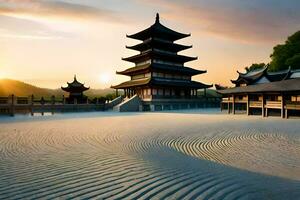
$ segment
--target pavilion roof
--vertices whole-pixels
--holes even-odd
[[[153,64],[148,64],[137,66],[127,69],[123,71],[117,72],[117,74],[128,75],[136,74],[142,71],[158,70],[169,72],[177,72],[181,74],[193,75],[202,74],[208,72],[205,70],[198,70],[188,67],[180,66],[176,66],[165,64],[151,63]]]
[[[89,89],[89,87],[85,87],[84,84],[80,83],[77,79],[75,74],[73,82],[69,83],[70,82],[67,82],[68,86],[66,87],[61,87],[61,89],[67,92],[81,92],[85,91]]]
[[[254,85],[245,86],[230,88],[223,90],[218,90],[219,93],[224,94],[229,94],[248,93],[253,93],[272,92],[295,92],[295,91],[299,92],[300,90],[300,78],[294,78],[296,79],[291,79],[279,81],[271,82],[267,83],[263,83]]]
[[[240,82],[244,82],[248,84],[256,80],[257,80],[263,76],[267,70],[267,67],[264,67],[264,68],[257,70],[251,71],[246,73],[242,73],[237,71],[239,75],[239,77],[235,80],[231,80],[231,82],[235,84]]]
[[[190,36],[190,34],[188,34],[180,33],[171,29],[166,27],[160,23],[159,16],[159,14],[156,15],[156,20],[154,24],[148,28],[144,30],[137,33],[131,35],[127,35],[128,38],[130,38],[144,41],[145,40],[150,38],[154,36],[164,39],[171,40],[169,41],[174,41],[180,39]]]
[[[148,85],[155,86],[167,86],[172,87],[191,88],[195,88],[200,89],[212,87],[212,85],[207,85],[200,82],[193,81],[189,80],[176,80],[172,79],[152,78],[142,78],[144,79],[131,80],[120,84],[115,86],[112,86],[112,88],[117,89],[121,89],[133,87]]]

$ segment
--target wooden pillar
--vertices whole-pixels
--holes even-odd
[[[15,97],[12,93],[11,98],[11,104],[10,115],[13,116],[15,115]]]
[[[220,109],[222,113],[223,110],[223,104],[222,99],[220,103]]]
[[[55,96],[53,94],[51,97],[51,102],[53,106],[55,103]]]
[[[263,98],[265,98],[263,93],[262,95],[262,117],[265,117],[265,99]]]
[[[77,98],[74,98],[74,103],[76,106],[77,102]]]
[[[228,98],[228,114],[230,114],[230,100]]]
[[[285,102],[284,95],[283,93],[281,96],[281,117],[284,118],[284,108],[285,104],[284,106]]]
[[[54,94],[51,98],[51,102],[52,106],[51,111],[52,109],[52,114],[54,114],[54,109],[55,101],[55,97]]]
[[[44,107],[45,101],[43,97],[42,97],[40,101],[41,107],[41,113],[43,117],[44,114]]]
[[[289,109],[285,108],[285,118],[288,119],[288,110]]]
[[[62,101],[63,105],[67,102],[66,101],[64,94],[62,97]]]
[[[34,100],[34,95],[32,94],[30,98],[31,98],[30,101],[30,112],[31,116],[33,116],[33,112]]]
[[[247,105],[246,103],[247,109],[246,107],[247,111],[247,115],[249,115],[249,111],[250,107],[249,108],[250,104],[249,106],[250,103],[249,96],[247,93]]]
[[[235,97],[236,96],[232,95],[233,99],[232,104],[232,113],[235,114]]]
[[[118,94],[118,89],[116,89],[116,97],[120,96]]]

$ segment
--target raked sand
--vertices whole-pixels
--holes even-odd
[[[72,199],[193,199],[300,199],[300,119],[261,118],[257,116],[249,116],[220,114],[217,110],[203,111],[205,110],[194,111],[163,113],[91,113],[69,114],[39,117],[25,117],[18,116],[14,118],[0,117],[0,199],[51,199],[55,198]]]

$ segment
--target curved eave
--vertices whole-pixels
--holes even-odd
[[[261,69],[256,71],[251,71],[247,73],[242,73],[238,71],[237,71],[240,77],[247,78],[247,79],[251,79],[253,77],[260,77],[267,71],[268,67],[269,66],[266,66]],[[252,73],[250,76],[249,73]],[[257,73],[254,73],[255,72]]]
[[[187,37],[188,37],[192,34],[186,34],[178,32],[166,27],[158,22],[157,22],[145,30],[144,30],[134,34],[128,35],[125,36],[132,39],[142,40],[143,41],[151,37],[152,36],[160,36],[160,37],[169,39],[172,41],[178,40]]]
[[[183,45],[175,43],[167,42],[159,40],[154,39],[150,39],[150,40],[145,41],[142,43],[136,45],[130,46],[126,46],[127,50],[128,49],[139,51],[141,52],[146,50],[154,48],[162,50],[164,50],[172,52],[177,52],[192,48],[192,45]]]
[[[199,70],[188,67],[184,67],[184,66],[181,67],[163,64],[160,64],[155,63],[151,64],[147,64],[142,66],[137,66],[130,68],[127,69],[123,71],[116,72],[116,74],[125,75],[129,76],[133,75],[147,71],[152,71],[157,70],[161,71],[170,72],[176,73],[177,72],[181,74],[190,75],[192,76],[207,73],[207,71],[205,70]]]
[[[143,78],[145,79],[140,79],[127,81],[117,85],[113,86],[111,86],[111,88],[116,89],[121,89],[133,87],[147,85],[150,81],[152,79],[148,78]]]
[[[90,89],[90,87],[79,87],[81,88],[77,87],[73,88],[65,87],[61,87],[61,89],[67,92],[82,92],[86,91]]]
[[[204,89],[206,89],[211,87],[214,85],[208,85],[200,82],[194,81],[188,81],[176,80],[172,80],[160,79],[156,78],[151,80],[150,84],[156,86],[168,86],[172,87],[187,88]]]
[[[300,78],[295,78],[297,79],[291,79],[280,81],[271,82],[267,83],[263,83],[255,85],[251,85],[242,87],[238,87],[230,88],[223,90],[219,90],[218,93],[225,95],[236,94],[241,93],[239,94],[246,93],[244,94],[251,93],[255,93],[274,92],[299,92],[300,90]]]
[[[122,58],[122,60],[134,63],[138,63],[137,62],[152,58],[154,59],[157,58],[162,58],[163,60],[167,60],[174,61],[182,63],[193,61],[198,59],[198,57],[192,57],[181,55],[175,54],[171,54],[154,51],[149,51],[144,53],[143,53],[129,57],[125,58]]]

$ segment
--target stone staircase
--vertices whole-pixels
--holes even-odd
[[[139,95],[135,95],[130,98],[127,98],[122,101],[122,102],[115,106],[113,108],[114,111],[123,112],[135,112],[139,111],[139,108],[141,104],[141,99],[137,96]]]

